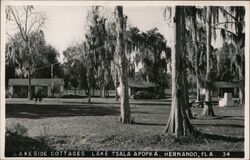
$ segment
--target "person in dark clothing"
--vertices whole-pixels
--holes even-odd
[[[42,100],[42,92],[40,88],[37,92],[35,100],[36,103],[38,99],[40,103]]]

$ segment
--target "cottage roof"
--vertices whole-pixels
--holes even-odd
[[[31,79],[31,85],[34,86],[51,86],[52,79]],[[10,86],[27,86],[28,84],[28,79],[9,79],[8,84]],[[59,84],[60,85],[64,85],[64,83],[63,79],[57,78],[52,80],[55,85]]]
[[[129,80],[128,82],[128,86],[134,88],[153,88],[157,86],[155,83],[142,81],[135,81]]]
[[[234,82],[222,81],[217,81],[213,84],[218,88],[238,88],[239,87],[239,83]]]

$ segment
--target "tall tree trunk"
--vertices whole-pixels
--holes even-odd
[[[237,66],[239,74],[239,85],[240,83],[239,90],[239,104],[242,104],[240,105],[244,104],[244,100],[245,102],[244,97],[244,87],[245,89],[244,84],[244,78],[242,74],[242,70],[240,66]]]
[[[182,52],[184,41],[184,37],[182,37],[182,35],[184,31],[185,22],[184,17],[183,7],[179,6],[175,6],[175,12],[174,23],[175,21],[174,31],[173,42],[175,42],[175,46],[173,46],[172,51],[171,57],[172,59],[172,101],[170,114],[165,131],[166,132],[178,138],[182,136],[187,136],[193,133],[194,129],[189,120],[186,113],[186,107],[183,101],[184,97],[183,90],[183,80],[184,76],[183,71],[182,61],[183,57],[183,52]]]
[[[240,83],[239,90],[239,104],[244,104],[244,96],[245,98],[244,91],[244,81],[245,83],[244,78],[244,72],[242,67],[244,67],[244,60],[241,60],[241,62],[238,62],[236,59],[235,62],[236,60],[235,65],[238,72],[239,78],[239,85]],[[240,58],[241,57],[240,54],[240,46],[239,42],[233,41],[233,44],[236,49],[236,56],[237,54]],[[240,37],[236,38],[238,39],[242,38]]]
[[[117,89],[117,85],[115,85],[115,100],[118,101],[118,96]]]
[[[206,84],[205,99],[205,103],[202,115],[210,116],[214,116],[215,115],[213,109],[212,105],[211,90],[211,77],[212,79],[210,72],[210,64],[211,46],[211,36],[212,38],[211,31],[211,8],[209,5],[207,8],[206,26],[206,30],[207,30],[206,34],[207,42],[206,46],[207,50],[207,62],[206,79]]]
[[[125,53],[125,49],[124,30],[124,22],[125,22],[123,14],[123,7],[121,6],[117,6],[116,9],[117,12],[116,13],[118,17],[117,26],[117,37],[116,54],[118,54],[118,59],[119,67],[118,72],[119,70],[119,78],[121,90],[120,101],[121,99],[121,104],[120,108],[121,110],[120,121],[123,123],[131,123],[130,108],[129,100],[128,87],[128,68],[127,66],[128,64]]]
[[[200,78],[196,77],[196,93],[197,91],[196,97],[196,101],[199,102],[200,100],[200,88],[199,79]]]
[[[28,72],[28,99],[31,100],[32,100],[32,94],[31,81],[31,75],[29,70]]]
[[[91,87],[89,87],[88,90],[88,103],[91,103]]]
[[[102,96],[100,97],[105,98],[105,86],[102,87],[102,92],[100,89],[101,95]]]
[[[150,82],[149,79],[149,74],[146,74],[146,82]]]
[[[30,69],[28,69],[28,99],[31,100],[32,100],[32,95],[31,80],[31,76]],[[31,60],[31,56],[30,58],[31,54],[31,49],[29,45],[30,44],[28,38],[26,42],[25,40],[26,44],[26,47],[28,47],[29,59],[28,57],[30,65],[32,65]]]
[[[184,86],[183,84],[184,93],[183,91],[184,95],[184,106],[186,107],[186,111],[188,118],[193,119],[193,117],[190,104],[189,101],[189,88],[186,71],[184,68],[183,72],[183,82]],[[183,67],[185,68],[187,67]]]
[[[242,104],[240,105],[244,104],[244,90],[242,86],[242,84],[240,84],[239,91],[239,104]],[[241,82],[240,81],[240,83],[241,83]]]
[[[88,96],[89,92],[89,88],[88,91],[85,87],[85,95]],[[67,96],[67,93],[66,94]]]
[[[244,67],[244,63],[242,62],[236,62],[236,66],[238,71],[239,77],[239,85],[240,83],[239,92],[239,104],[242,104],[240,105],[244,104],[244,75],[242,67]],[[236,54],[240,55],[240,45],[238,42],[236,45],[236,52],[237,52]],[[243,61],[242,59],[241,61]]]
[[[200,99],[200,89],[199,74],[199,53],[198,48],[197,37],[197,33],[196,18],[196,8],[194,8],[195,10],[192,16],[192,36],[194,45],[195,57],[195,66],[196,82],[196,86],[197,94],[196,101],[198,101],[199,103]]]
[[[114,79],[115,93],[115,100],[118,101],[118,93],[117,89],[118,85],[118,75],[116,74]]]
[[[87,77],[88,91],[88,103],[91,103],[91,91],[92,87],[90,86],[92,85],[91,81],[92,83],[91,78],[91,69],[89,69],[87,73]]]

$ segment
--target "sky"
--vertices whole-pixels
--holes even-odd
[[[82,40],[84,36],[84,26],[86,21],[87,13],[89,7],[85,6],[35,6],[35,9],[46,13],[47,19],[48,17],[44,30],[45,38],[47,43],[53,46],[59,51],[60,55],[62,55],[62,52],[67,49],[67,47],[74,43]],[[140,30],[145,31],[149,30],[155,27],[159,28],[159,32],[163,34],[166,39],[169,39],[169,36],[167,34],[171,35],[168,30],[168,26],[163,16],[163,7],[154,7],[148,6],[150,7],[124,7],[124,14],[128,16],[128,25],[137,26]],[[110,13],[114,11],[114,7],[104,7],[106,12]],[[60,58],[62,61],[62,56]]]
[[[44,5],[35,5],[34,7],[35,11],[43,12],[47,15],[47,20],[43,29],[45,35],[45,39],[47,43],[55,47],[60,54],[59,61],[62,62],[63,58],[62,52],[68,48],[71,44],[78,43],[84,39],[84,28],[86,25],[86,21],[87,13],[91,6],[69,6],[57,5],[59,6],[52,5],[48,6]],[[124,6],[123,9],[124,14],[128,16],[128,21],[127,19],[128,26],[132,26],[137,27],[142,31],[146,31],[151,29],[155,27],[158,28],[159,32],[164,35],[168,46],[172,46],[171,42],[173,34],[172,35],[173,30],[169,25],[168,21],[165,20],[163,15],[164,7],[160,6]],[[104,10],[107,15],[114,13],[114,7],[108,6],[104,6]],[[217,38],[216,42],[212,40],[212,45],[217,48],[221,48],[222,41]],[[11,28],[12,27],[7,27],[7,33]]]

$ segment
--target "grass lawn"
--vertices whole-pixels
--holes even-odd
[[[171,102],[166,100],[139,100],[137,101],[131,100],[131,112],[135,122],[134,124],[122,124],[118,122],[119,112],[119,103],[112,99],[108,99],[94,98],[91,104],[86,103],[88,99],[75,99],[71,100],[67,99],[61,100],[58,103],[57,100],[46,100],[42,103],[34,104],[34,102],[26,103],[24,101],[16,103],[7,102],[6,109],[6,127],[10,128],[14,126],[18,123],[26,128],[28,137],[38,139],[42,137],[46,138],[46,142],[50,148],[58,150],[63,149],[76,150],[155,150],[167,151],[176,150],[195,150],[220,151],[224,150],[235,151],[244,151],[244,107],[220,107],[214,106],[214,110],[217,117],[210,118],[204,117],[199,117],[190,121],[196,129],[206,134],[203,140],[184,141],[178,142],[162,134],[169,116]],[[192,108],[192,111],[200,115],[203,110],[200,108]]]

